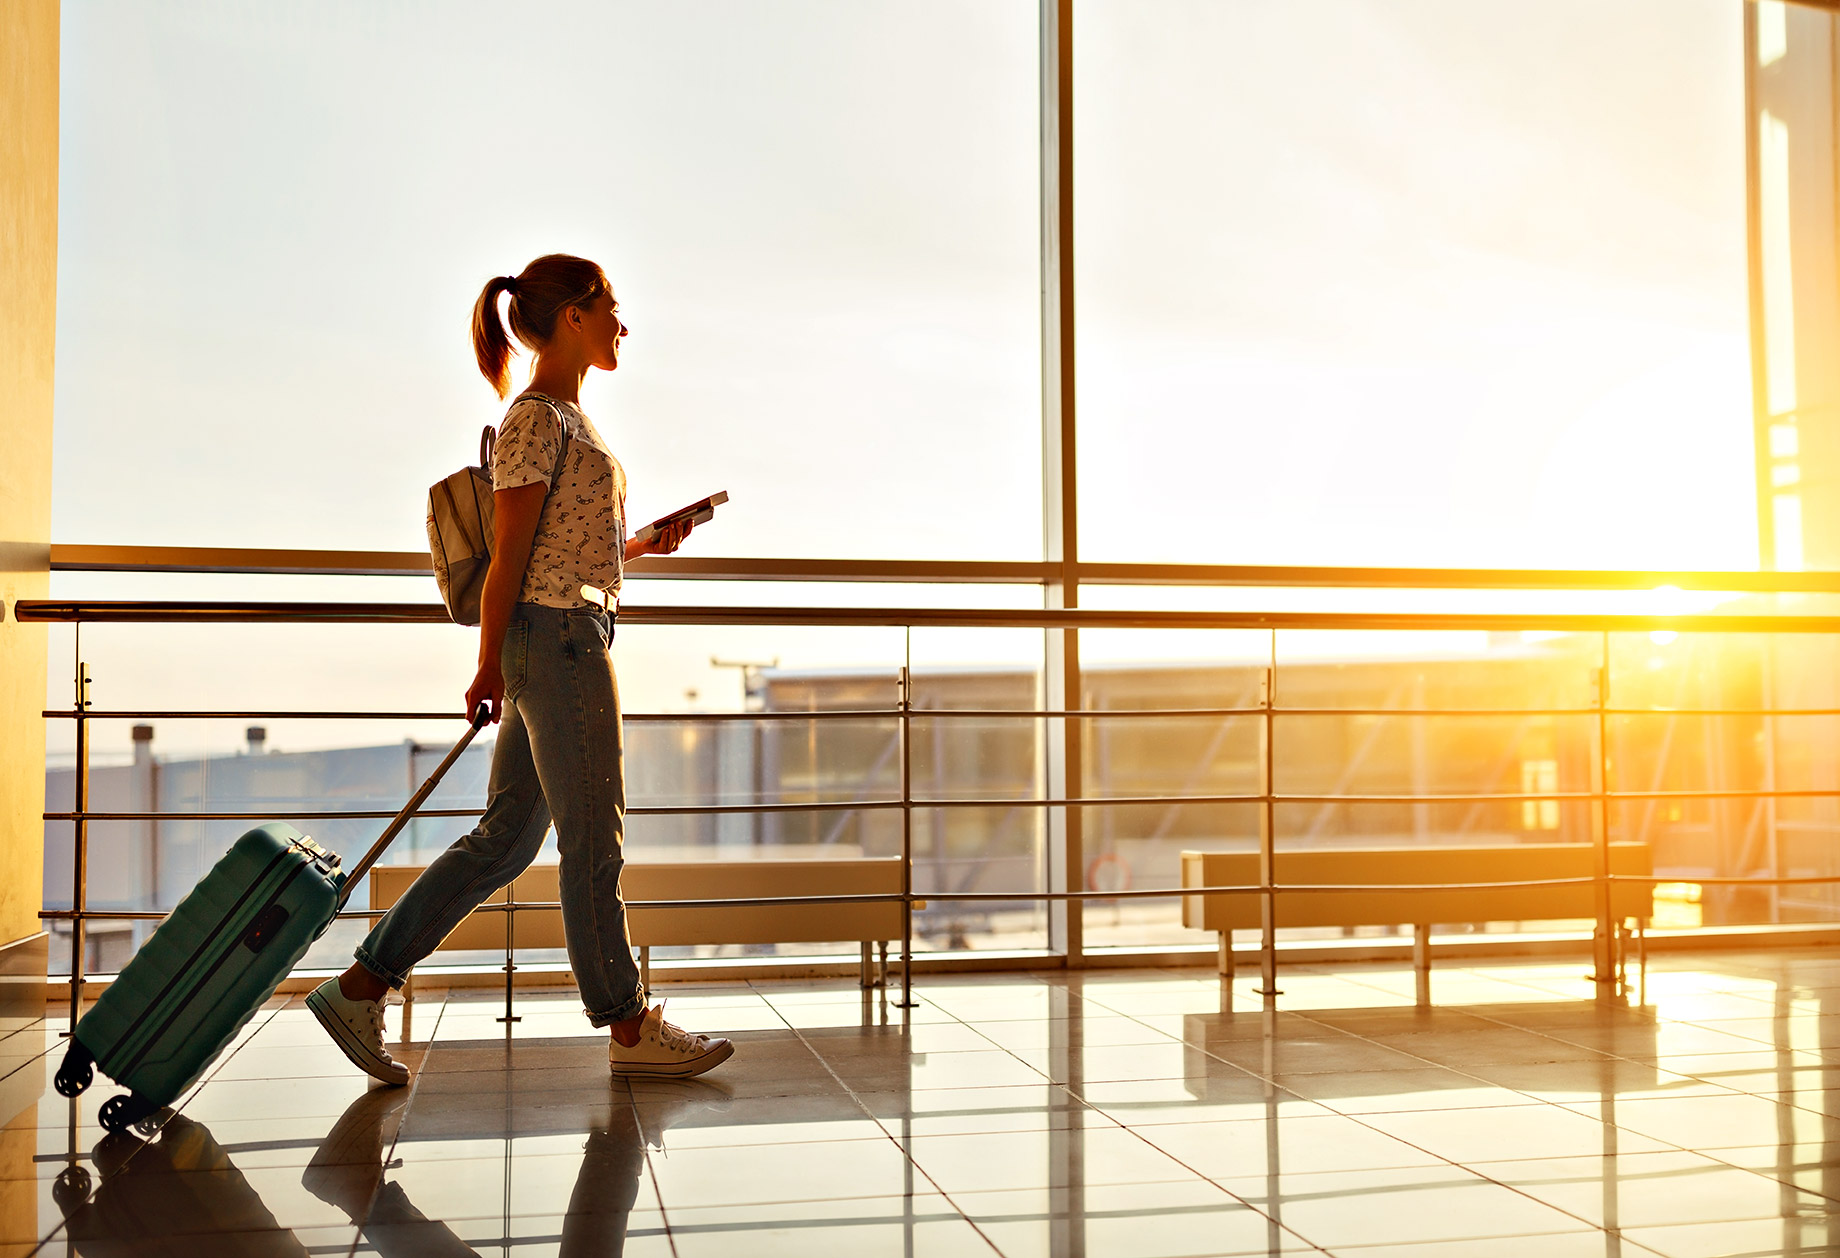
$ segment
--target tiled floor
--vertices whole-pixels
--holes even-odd
[[[609,1080],[602,1044],[565,993],[527,995],[509,1040],[490,997],[423,995],[405,1029],[417,1081],[408,1089],[371,1088],[330,1046],[297,1000],[275,1000],[152,1142],[100,1133],[94,1112],[115,1091],[104,1080],[74,1103],[49,1092],[59,1028],[40,1024],[0,1041],[0,1103],[17,1116],[0,1134],[0,1254],[654,1255],[1283,1255],[1675,1258],[1840,1253],[1840,953],[1815,952],[1671,957],[1650,968],[1644,1004],[1598,1007],[1575,962],[1440,969],[1434,1010],[1414,1009],[1410,972],[1390,967],[1284,971],[1280,1012],[1267,1016],[1243,987],[1226,1013],[1213,976],[1201,970],[982,975],[926,979],[911,1012],[838,983],[667,989],[673,1019],[739,1040],[736,1058],[703,1081],[633,1084]]]

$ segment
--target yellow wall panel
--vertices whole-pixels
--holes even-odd
[[[43,726],[41,712],[46,690],[46,637],[43,625],[20,625],[11,611],[16,600],[46,596],[49,548],[57,241],[59,57],[59,0],[8,0],[0,6],[0,294],[0,505],[0,595],[6,614],[0,621],[0,946],[38,932],[42,892]]]

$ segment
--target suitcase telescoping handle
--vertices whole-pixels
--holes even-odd
[[[473,713],[468,731],[453,747],[440,764],[388,826],[380,837],[349,872],[339,895],[338,907],[342,908],[356,888],[360,880],[379,859],[391,843],[425,802],[449,769],[466,749],[484,726],[490,722],[490,707],[482,702]]]

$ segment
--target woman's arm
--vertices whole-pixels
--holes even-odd
[[[512,611],[520,591],[549,485],[540,482],[494,492],[495,523],[493,556],[481,596],[480,654],[477,674],[467,693],[466,710],[472,713],[482,701],[490,704],[492,722],[498,722],[505,686],[499,657]]]

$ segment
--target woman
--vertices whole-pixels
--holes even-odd
[[[501,726],[493,756],[487,808],[477,827],[439,856],[357,949],[353,966],[309,995],[307,1003],[347,1056],[364,1071],[391,1084],[406,1084],[410,1071],[383,1047],[383,1001],[462,919],[531,864],[554,818],[560,855],[560,894],[568,952],[591,1024],[611,1029],[609,1059],[614,1074],[688,1076],[708,1070],[732,1054],[730,1041],[685,1033],[648,1006],[631,949],[620,891],[624,807],[620,708],[609,648],[613,628],[605,609],[584,599],[583,584],[617,593],[624,559],[676,550],[690,528],[674,527],[647,544],[625,541],[625,473],[579,406],[579,389],[589,369],[616,370],[625,327],[608,281],[596,263],[564,254],[535,259],[517,276],[491,279],[475,305],[472,331],[478,365],[502,399],[508,388],[511,347],[498,313],[498,298],[508,292],[511,332],[536,355],[529,389],[514,401],[501,425],[492,459],[495,513],[494,555],[482,595],[479,667],[465,698],[469,712],[485,701]]]

